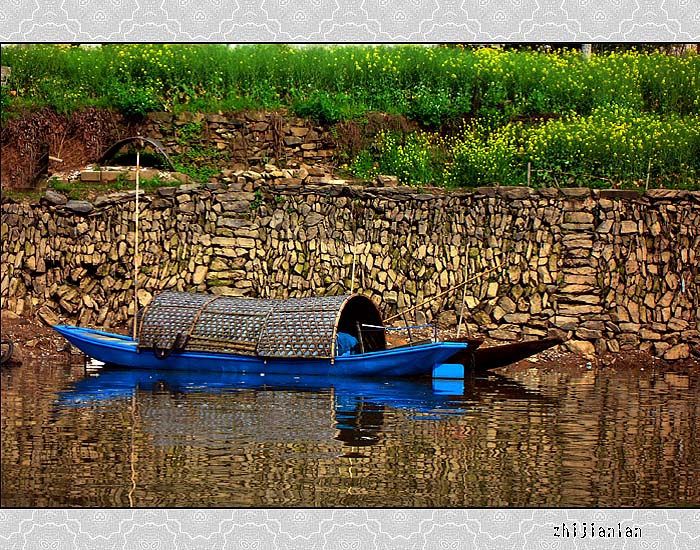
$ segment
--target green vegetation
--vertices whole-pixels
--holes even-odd
[[[44,45],[4,47],[2,64],[12,66],[10,112],[21,107],[38,108],[49,105],[62,114],[85,106],[112,107],[134,116],[156,110],[235,111],[250,108],[274,109],[285,106],[304,116],[313,116],[330,123],[353,117],[370,110],[400,114],[432,127],[467,114],[499,120],[553,113],[590,114],[594,108],[611,104],[653,112],[687,114],[700,112],[699,84],[700,60],[697,56],[673,57],[658,53],[626,52],[595,56],[586,62],[576,50],[557,54],[484,48],[401,46],[358,47],[348,46],[296,48],[281,44],[244,46],[167,44],[154,45],[112,44],[91,48]]]
[[[347,169],[358,175],[387,172],[396,174],[402,182],[414,185],[436,184],[461,186],[526,183],[529,162],[532,185],[588,185],[602,187],[675,186],[697,187],[700,174],[700,139],[697,128],[700,115],[700,55],[678,57],[642,51],[613,52],[584,59],[577,50],[554,53],[481,47],[347,46],[297,48],[279,44],[242,46],[169,44],[155,45],[111,44],[89,49],[45,45],[4,47],[2,63],[13,67],[10,87],[2,90],[3,121],[28,109],[52,108],[63,114],[89,106],[117,109],[132,117],[158,110],[211,112],[285,108],[294,114],[328,125],[350,121],[362,125],[371,111],[400,115],[418,125],[423,131],[374,132],[347,156]],[[191,175],[205,179],[223,159],[217,151],[201,149],[175,161]],[[199,130],[182,126],[182,140]]]
[[[47,185],[50,188],[65,195],[69,199],[85,199],[98,194],[108,194],[117,191],[134,191],[134,181],[127,178],[125,174],[120,174],[117,179],[108,183],[103,183],[98,186],[93,183],[79,181],[73,181],[67,182],[54,177],[48,180]],[[166,181],[162,178],[157,176],[152,178],[141,178],[139,184],[140,188],[144,191],[154,191],[161,187],[171,185],[179,184],[179,182],[174,183]],[[7,192],[3,189],[3,193]]]
[[[396,174],[402,184],[418,185],[431,183],[450,187],[503,184],[527,185],[528,163],[530,167],[530,186],[570,186],[583,185],[600,188],[660,186],[694,189],[700,188],[700,119],[697,115],[683,117],[673,114],[665,117],[654,113],[642,113],[629,109],[611,107],[596,109],[588,117],[574,114],[534,125],[511,121],[492,130],[477,122],[466,125],[458,132],[446,137],[434,133],[418,132],[402,135],[395,132],[379,132],[374,143],[372,160],[367,153],[359,154],[349,167],[350,171],[368,179],[380,173]]]
[[[220,172],[220,168],[228,158],[228,154],[213,147],[205,147],[191,144],[200,140],[204,129],[203,122],[189,122],[177,128],[176,142],[183,147],[183,153],[172,155],[171,159],[177,171],[187,175],[196,181],[205,182],[210,178]]]
[[[199,145],[195,145],[187,148],[183,153],[171,156],[171,159],[176,170],[181,173],[187,175],[196,181],[201,182],[205,182],[221,171],[221,167],[228,158],[228,154],[213,147],[204,147]]]

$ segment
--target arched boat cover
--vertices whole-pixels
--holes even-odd
[[[331,358],[337,355],[337,338],[339,333],[350,334],[360,341],[359,347],[365,352],[382,350],[386,347],[384,330],[359,330],[362,324],[382,326],[381,315],[372,301],[361,294],[326,297],[296,298],[281,300],[241,298],[182,292],[166,291],[156,296],[140,317],[138,345],[139,349],[206,351],[265,357],[304,358]]]

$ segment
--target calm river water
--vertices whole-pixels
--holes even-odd
[[[534,368],[510,378],[493,375],[458,383],[244,377],[239,375],[146,373],[109,369],[86,369],[83,365],[35,363],[2,369],[2,507],[656,507],[700,506],[700,374],[587,370],[575,374],[543,373]]]

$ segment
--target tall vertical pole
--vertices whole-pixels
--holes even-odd
[[[353,258],[352,262],[351,279],[351,283],[350,294],[354,293],[355,276],[356,262],[356,240],[353,246]]]
[[[139,216],[140,172],[140,149],[137,148],[136,155],[136,164],[135,185],[136,189],[135,208],[135,228],[134,251],[134,306],[133,329],[133,339],[137,340],[138,298],[138,286],[139,264]]]
[[[459,320],[456,334],[456,338],[460,338],[461,329],[464,316],[464,310],[466,302],[466,297],[467,287],[465,284],[463,291],[462,301],[461,303]],[[465,269],[465,280],[467,274]]]

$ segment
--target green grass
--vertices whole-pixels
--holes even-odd
[[[323,122],[342,120],[370,110],[402,114],[431,128],[465,115],[513,118],[554,113],[589,114],[594,108],[612,104],[653,112],[686,114],[699,113],[700,56],[674,57],[659,53],[624,52],[595,55],[587,62],[578,52],[548,53],[487,48],[400,46],[321,46],[297,48],[279,44],[242,46],[167,44],[111,44],[93,48],[80,48],[45,45],[3,47],[3,64],[13,67],[8,109],[52,107],[62,114],[86,106],[113,107],[133,116],[156,110],[176,111],[185,108],[198,111],[237,110],[249,108],[275,109],[284,106],[306,116],[317,116]]]

